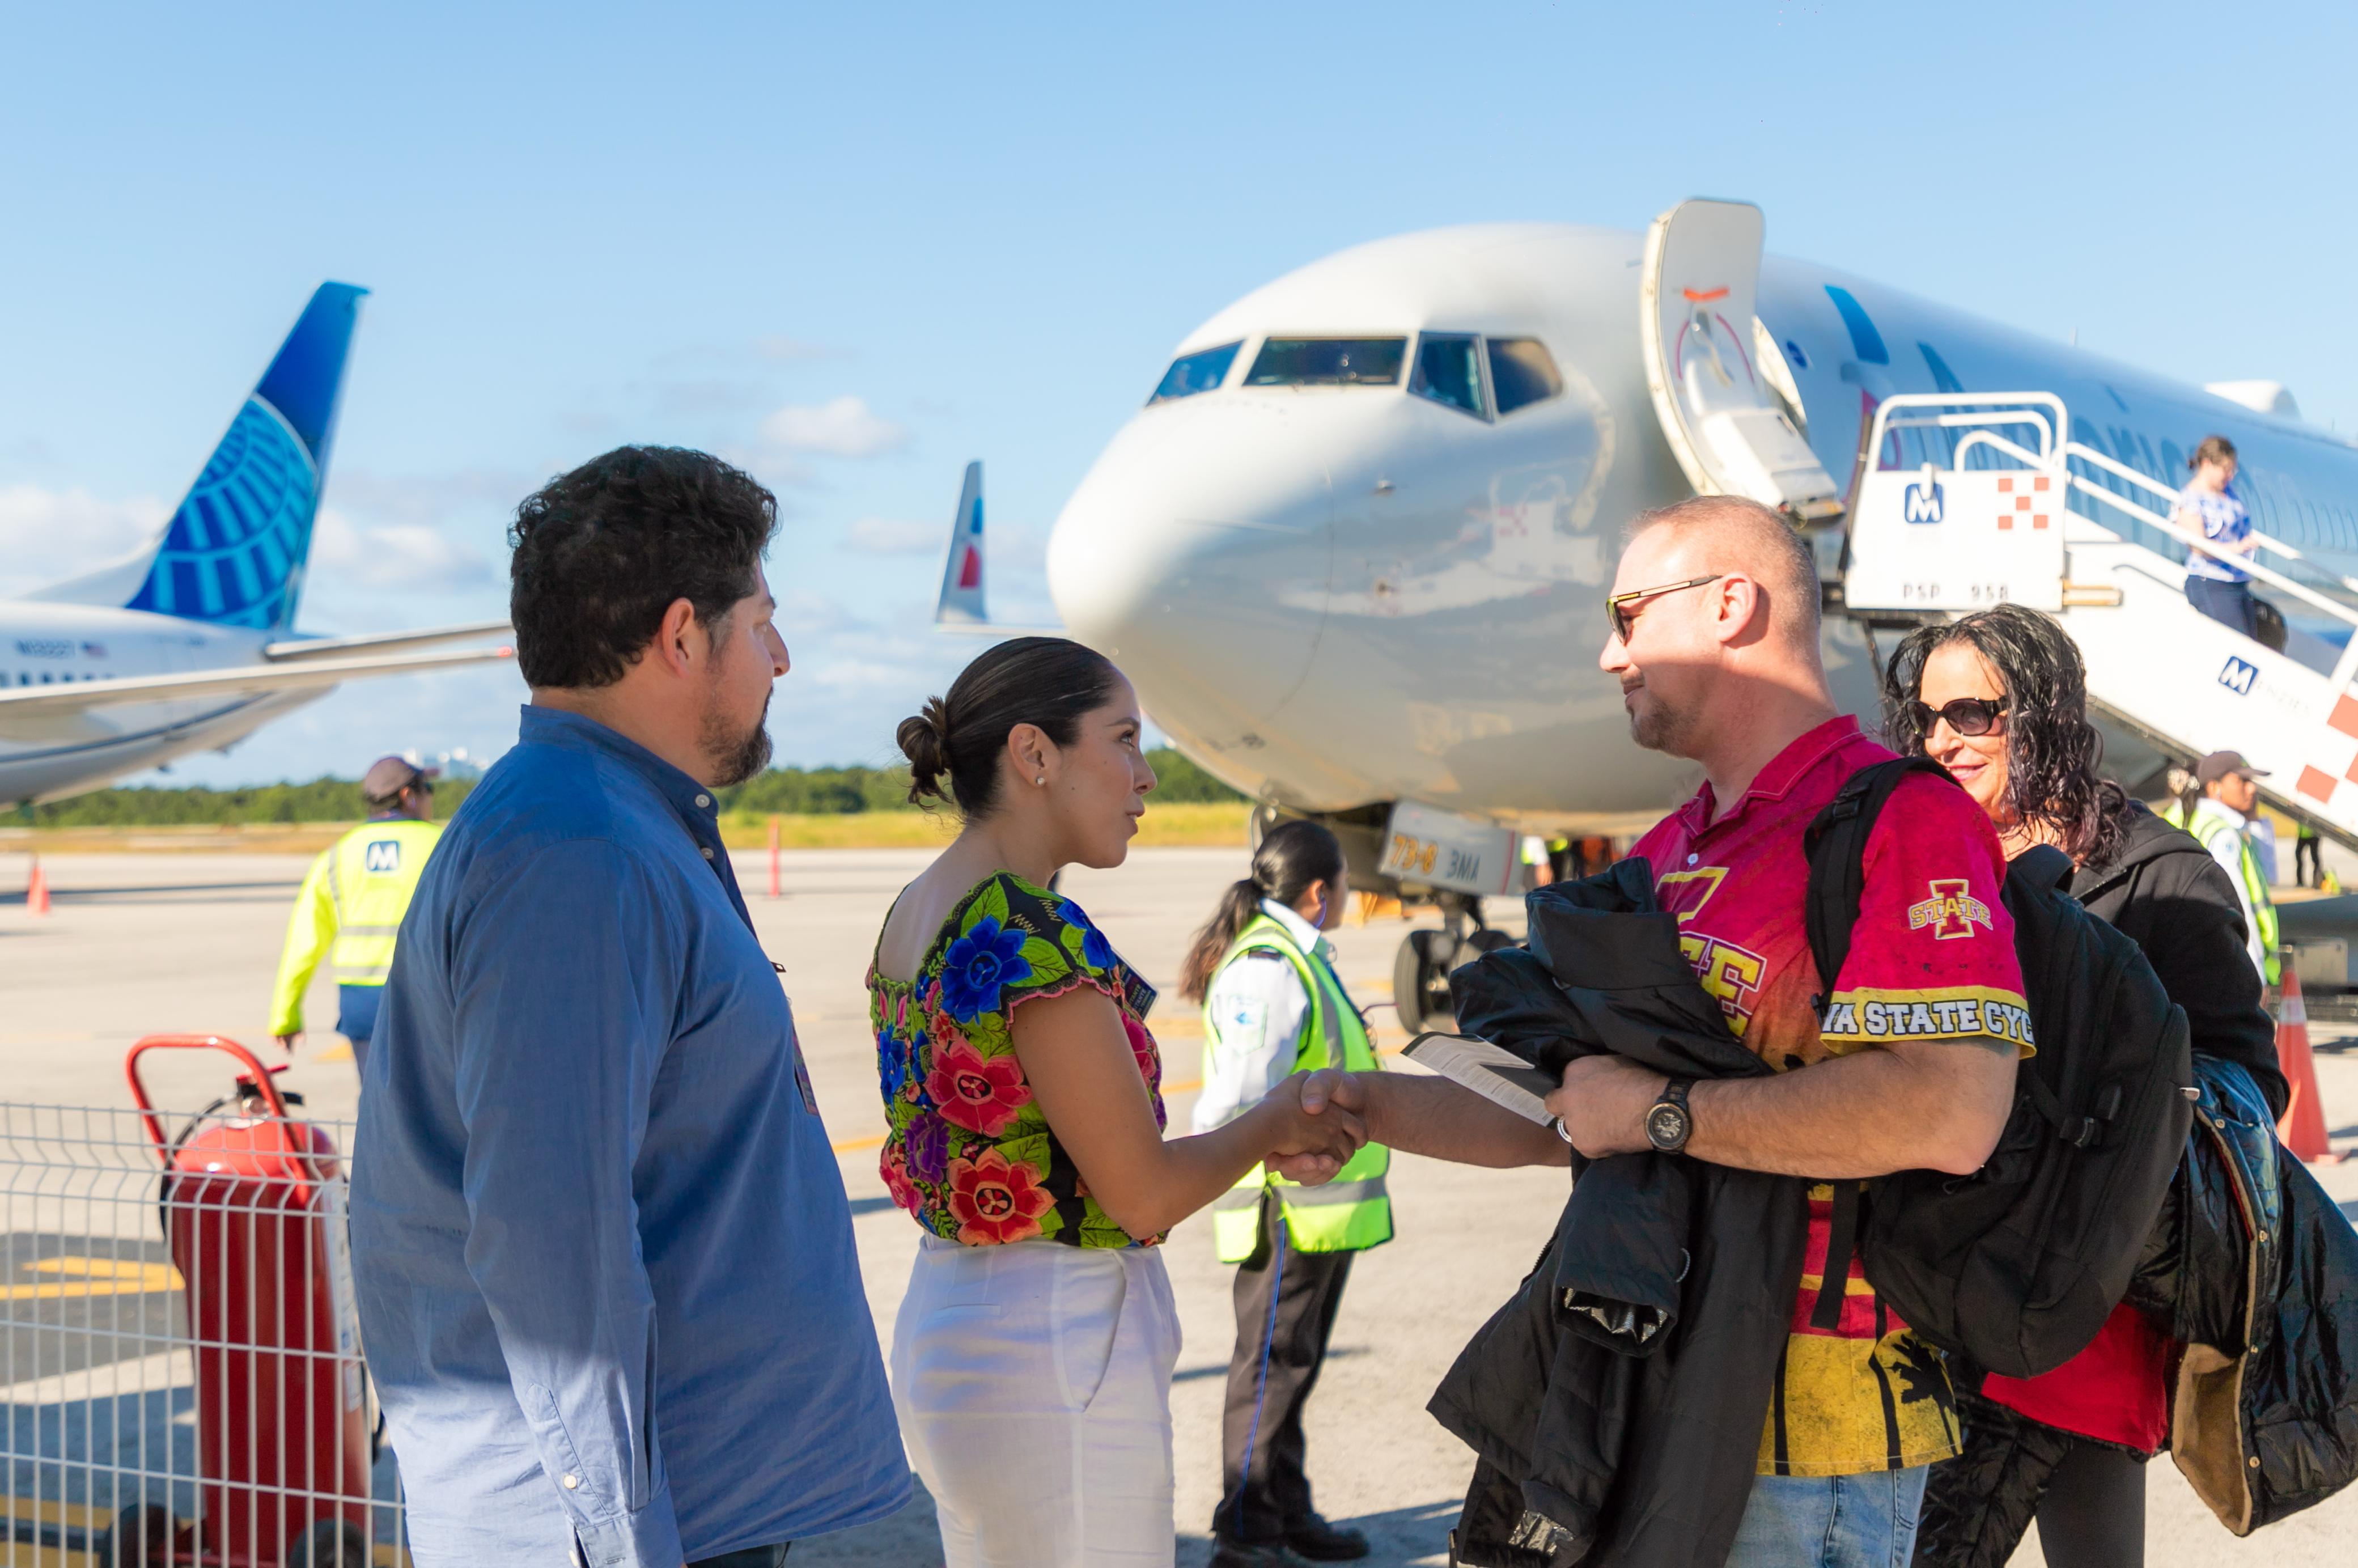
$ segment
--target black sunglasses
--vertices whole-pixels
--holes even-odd
[[[2006,711],[2007,704],[2002,699],[1957,698],[1934,710],[1920,700],[1909,703],[1906,710],[1909,719],[1920,734],[1929,736],[1937,721],[1945,720],[1957,735],[1970,737],[1985,736],[1996,729],[1999,718]]]

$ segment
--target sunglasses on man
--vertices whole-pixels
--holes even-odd
[[[1605,607],[1615,635],[1626,643],[1642,607],[1632,608],[1640,600],[1646,600],[1705,585],[1719,580],[1727,574],[1711,574],[1679,582],[1639,589],[1607,597]]]

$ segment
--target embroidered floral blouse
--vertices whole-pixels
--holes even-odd
[[[868,983],[888,1133],[879,1165],[892,1199],[935,1235],[973,1246],[1042,1238],[1087,1247],[1152,1246],[1161,1237],[1131,1238],[1093,1199],[1038,1107],[1013,1050],[1010,1024],[1015,1008],[1028,1000],[1092,986],[1116,1002],[1160,1128],[1165,1124],[1159,1050],[1142,1022],[1156,995],[1116,954],[1076,903],[1003,871],[976,885],[955,907],[909,983],[885,978],[871,962]]]

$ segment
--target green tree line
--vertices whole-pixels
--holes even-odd
[[[147,786],[98,790],[16,813],[16,824],[48,828],[188,826],[224,826],[359,820],[367,814],[358,781],[324,777],[306,783],[226,789]],[[757,814],[831,815],[905,808],[910,780],[906,767],[776,768],[719,793],[723,809]],[[1245,799],[1173,749],[1161,748],[1148,753],[1160,781],[1152,799],[1164,803],[1231,802]],[[474,780],[438,781],[436,790],[436,816],[447,819],[473,786]]]

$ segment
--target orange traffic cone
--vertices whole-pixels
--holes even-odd
[[[45,874],[36,856],[32,861],[27,890],[27,909],[29,915],[46,915],[50,910],[50,892]]]
[[[2304,1000],[2296,971],[2288,963],[2283,971],[2277,1044],[2280,1068],[2291,1090],[2288,1109],[2278,1123],[2279,1137],[2295,1156],[2305,1162],[2332,1163],[2342,1158],[2331,1150],[2308,1033]]]

